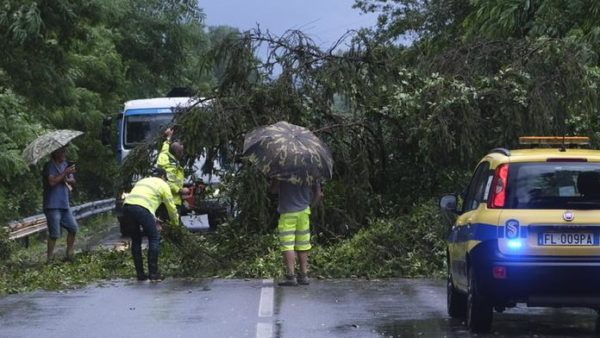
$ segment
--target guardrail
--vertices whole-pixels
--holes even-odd
[[[19,239],[44,230],[47,228],[46,219],[44,214],[39,214],[15,221],[9,223],[8,225],[10,233],[9,238],[12,239]],[[115,206],[115,198],[95,201],[76,206],[71,208],[73,215],[76,219],[81,219],[105,212],[113,210]]]

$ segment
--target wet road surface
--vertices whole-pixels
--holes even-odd
[[[444,282],[436,280],[341,280],[313,281],[310,286],[278,288],[270,280],[167,280],[158,284],[130,281],[116,281],[67,292],[41,292],[0,297],[0,337],[218,337],[287,337],[309,338],[334,337],[583,337],[595,337],[596,312],[585,309],[545,309],[520,307],[495,315],[492,333],[488,335],[470,335],[459,320],[449,320],[446,314]]]

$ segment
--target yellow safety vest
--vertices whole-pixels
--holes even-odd
[[[145,208],[154,215],[161,203],[164,203],[167,209],[171,223],[179,225],[179,217],[177,211],[169,185],[165,181],[160,178],[154,177],[149,177],[141,180],[136,183],[130,193],[124,198],[124,204],[137,205]]]
[[[157,166],[164,169],[167,173],[167,182],[171,190],[175,205],[182,205],[182,200],[180,195],[180,191],[183,186],[185,177],[184,170],[177,159],[171,154],[169,150],[170,146],[170,141],[165,141],[163,144],[157,160]]]

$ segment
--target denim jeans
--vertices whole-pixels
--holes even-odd
[[[49,236],[49,238],[54,239],[58,239],[61,235],[61,227],[66,229],[70,233],[76,234],[78,230],[78,225],[72,214],[70,209],[44,209],[44,213],[46,217]]]
[[[143,207],[135,205],[131,205],[125,204],[123,211],[124,221],[129,223],[132,230],[130,233],[132,241],[131,251],[138,276],[143,274],[142,252],[141,245],[143,236],[148,236],[148,270],[151,275],[158,273],[158,258],[160,247],[160,235],[156,226],[156,218],[148,210]]]

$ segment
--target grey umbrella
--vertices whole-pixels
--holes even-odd
[[[323,178],[331,178],[333,169],[333,159],[327,146],[308,129],[282,121],[272,125],[257,128],[246,135],[244,143],[244,155],[270,178],[289,182],[294,184],[311,185]]]
[[[22,154],[23,157],[28,163],[33,164],[37,163],[40,159],[58,149],[67,145],[73,139],[83,134],[83,132],[74,130],[56,130],[44,134],[40,136],[28,145],[25,149]]]

